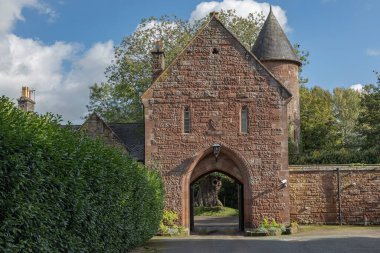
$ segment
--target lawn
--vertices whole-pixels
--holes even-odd
[[[233,208],[227,207],[194,207],[194,215],[197,216],[212,216],[223,217],[234,216],[238,216],[239,214],[238,210]]]

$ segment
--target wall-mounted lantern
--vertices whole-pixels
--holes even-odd
[[[213,145],[213,153],[216,159],[216,162],[219,155],[221,149],[221,145],[217,143],[216,143],[214,144]]]

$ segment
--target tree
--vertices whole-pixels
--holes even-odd
[[[217,173],[212,173],[199,180],[199,188],[195,198],[195,205],[197,206],[214,207],[219,206],[223,206],[222,202],[219,199],[219,193],[222,187],[222,183],[221,178]]]
[[[380,74],[374,71],[377,78],[377,82],[374,86],[374,84],[365,85],[363,89],[361,103],[361,110],[358,119],[358,129],[360,134],[364,141],[362,148],[364,150],[371,150],[376,151],[379,155],[380,147],[380,85]]]
[[[303,84],[300,88],[300,100],[301,122],[301,143],[303,152],[308,153],[314,150],[325,150],[336,146],[339,141],[336,129],[336,123],[333,110],[333,98],[329,91],[316,86],[310,89],[306,88]]]
[[[360,112],[360,106],[361,96],[359,92],[355,90],[348,88],[335,88],[333,91],[333,110],[338,132],[341,137],[341,147],[347,149],[353,149],[357,148],[359,143],[358,136],[356,129],[357,120]]]
[[[308,78],[302,76],[303,67],[304,67],[309,64],[309,55],[310,55],[309,51],[303,50],[301,48],[300,44],[297,43],[293,45],[293,47],[295,52],[302,64],[299,68],[299,84],[302,85],[306,85],[304,84],[308,83]]]

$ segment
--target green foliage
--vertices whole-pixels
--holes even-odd
[[[361,96],[359,92],[355,90],[348,88],[335,88],[333,91],[333,108],[334,116],[336,120],[337,131],[341,137],[340,143],[342,147],[350,149],[356,146],[357,147],[359,143],[358,135],[355,128],[356,128],[357,121],[360,111],[360,106]]]
[[[106,146],[99,140],[93,140],[78,132],[73,132],[69,126],[63,128],[58,125],[59,118],[49,114],[42,116],[17,110],[7,98],[0,97],[0,250],[0,252],[124,252],[143,243],[154,235],[158,228],[163,206],[163,186],[160,177],[155,173],[146,169],[142,164],[130,159],[117,149]]]
[[[198,180],[193,184],[194,196],[196,196],[199,190],[199,185],[200,185],[202,181],[207,180],[207,177],[211,176],[212,177],[220,178],[221,182],[222,182],[222,186],[218,195],[219,200],[220,200],[225,207],[229,207],[234,209],[238,209],[238,183],[232,178],[222,173],[218,172],[213,172],[203,177]]]
[[[266,217],[265,216],[260,226],[261,227],[263,227],[267,229],[272,228],[281,228],[281,225],[276,222],[275,219],[271,219],[273,220],[269,221],[270,220]]]
[[[160,222],[158,233],[158,234],[163,235],[171,235],[169,236],[177,235],[181,235],[185,234],[186,230],[183,226],[180,226],[175,223],[178,221],[178,214],[174,211],[172,211],[164,210],[163,216]]]
[[[301,154],[292,154],[293,147],[291,141],[289,145],[289,160],[290,164],[350,164],[354,163],[371,164],[380,163],[380,128],[378,122],[380,122],[380,85],[379,76],[377,73],[378,85],[365,85],[362,93],[348,88],[335,88],[332,93],[319,87],[307,88],[302,84],[300,88],[301,122]]]
[[[265,216],[262,222],[257,229],[254,230],[254,233],[261,235],[264,235],[277,236],[282,234],[283,226],[282,226],[275,221],[275,219],[271,219],[273,220],[269,221],[270,220],[266,217]]]
[[[358,129],[360,136],[364,139],[363,148],[375,152],[379,158],[380,152],[380,95],[380,74],[377,72],[375,72],[377,79],[377,83],[374,85],[372,84],[364,86],[363,91],[361,103],[361,110],[358,119]]]
[[[227,207],[223,207],[219,206],[215,207],[207,207],[202,206],[198,207],[194,207],[194,215],[197,216],[215,216],[222,217],[235,216],[239,216],[239,212],[238,209],[231,208]]]
[[[307,153],[312,150],[325,150],[335,146],[338,142],[338,138],[336,128],[336,124],[333,111],[333,101],[332,96],[328,90],[324,90],[317,86],[309,89],[304,86],[300,86],[300,99],[301,121],[302,147],[303,152]]]
[[[225,207],[229,207],[234,209],[238,209],[238,184],[235,180],[228,176],[222,173],[216,172],[217,176],[221,179],[222,183],[222,187],[221,188],[218,196],[220,201],[222,202]]]
[[[302,85],[306,85],[304,84],[308,83],[308,78],[306,78],[302,76],[302,72],[304,67],[309,64],[309,57],[310,53],[308,51],[304,50],[302,50],[300,45],[296,43],[293,46],[295,52],[301,62],[302,65],[299,68],[299,84]]]

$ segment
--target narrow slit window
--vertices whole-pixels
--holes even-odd
[[[247,107],[243,107],[241,111],[241,132],[244,133],[248,133],[248,109]]]
[[[190,111],[189,107],[185,107],[184,112],[184,133],[190,133]]]

